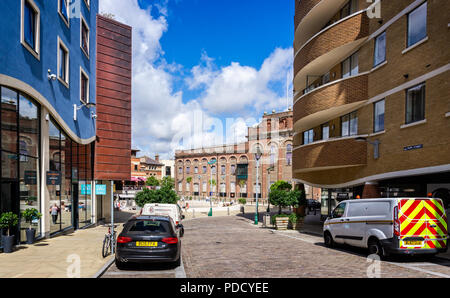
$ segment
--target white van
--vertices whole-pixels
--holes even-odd
[[[174,222],[177,228],[180,228],[180,235],[183,236],[184,234],[184,228],[181,222],[185,217],[182,213],[181,207],[177,204],[167,204],[153,203],[151,204],[145,204],[141,210],[140,215],[163,215],[170,216]]]
[[[369,249],[370,254],[377,254],[383,257],[393,254],[435,254],[448,251],[448,239],[447,220],[442,200],[434,198],[380,198],[378,199],[363,199],[342,201],[333,211],[331,216],[326,219],[323,229],[325,246],[331,247],[336,243],[350,245]]]

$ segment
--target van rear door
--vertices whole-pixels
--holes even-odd
[[[445,248],[447,244],[447,232],[448,234],[447,220],[442,200],[433,198],[434,199],[430,199],[424,200],[424,204],[427,220],[427,237],[426,248]]]
[[[445,211],[443,210],[442,201],[438,199],[400,199],[398,208],[399,210],[400,232],[400,239],[399,244],[401,249],[420,249],[441,248],[446,246],[446,236],[447,227],[445,215]]]

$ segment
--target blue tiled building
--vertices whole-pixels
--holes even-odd
[[[0,200],[0,212],[12,211],[19,214],[22,209],[36,208],[43,214],[42,218],[32,223],[38,237],[56,234],[64,230],[81,228],[92,223],[93,211],[91,192],[93,152],[96,130],[95,92],[96,88],[96,19],[98,11],[98,0],[10,0],[2,2],[0,13],[0,46],[1,148],[2,170],[0,176],[1,189]],[[16,241],[25,241],[25,226],[22,218],[20,226],[12,233],[16,235]]]

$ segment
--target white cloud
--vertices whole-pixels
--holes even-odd
[[[292,49],[282,49],[278,48],[266,59],[259,70],[252,67],[244,66],[237,62],[218,70],[214,67],[212,59],[203,54],[202,61],[207,61],[203,65],[195,66],[191,71],[192,77],[186,80],[188,85],[192,89],[203,89],[203,93],[198,100],[210,113],[225,113],[237,115],[244,115],[256,111],[260,112],[264,108],[268,109],[285,107],[285,94],[280,96],[271,86],[274,82],[283,86],[288,82],[292,81]]]
[[[267,110],[285,108],[285,99],[268,86],[275,82],[285,82],[285,77],[292,64],[292,49],[277,49],[264,62],[259,70],[247,66],[243,66],[236,62],[220,69],[214,63],[214,59],[207,56],[206,52],[202,52],[201,64],[192,68],[189,78],[184,78],[188,89],[199,89],[202,95],[197,99],[183,102],[183,92],[174,89],[174,82],[181,79],[176,75],[183,72],[183,66],[166,62],[160,42],[162,36],[168,30],[167,13],[167,0],[162,0],[145,9],[140,8],[136,0],[100,0],[100,13],[112,13],[117,21],[130,25],[133,29],[132,126],[133,134],[133,147],[140,149],[142,154],[153,155],[158,152],[163,159],[172,158],[175,149],[195,148],[203,146],[210,146],[235,141],[240,142],[245,141],[248,125],[254,124],[256,120],[248,117],[260,117],[263,109]],[[236,118],[224,122],[211,115],[225,112]],[[152,17],[151,10],[158,12],[158,17]],[[241,116],[249,119],[237,118]]]

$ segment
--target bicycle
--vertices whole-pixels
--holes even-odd
[[[116,233],[114,230],[117,226],[118,225],[114,225],[113,230],[112,234],[111,231],[111,225],[106,225],[108,228],[108,232],[109,233],[105,234],[105,237],[103,241],[102,254],[103,258],[104,258],[111,254],[111,253],[116,250],[114,249],[116,245]],[[112,243],[112,247],[111,245]]]

